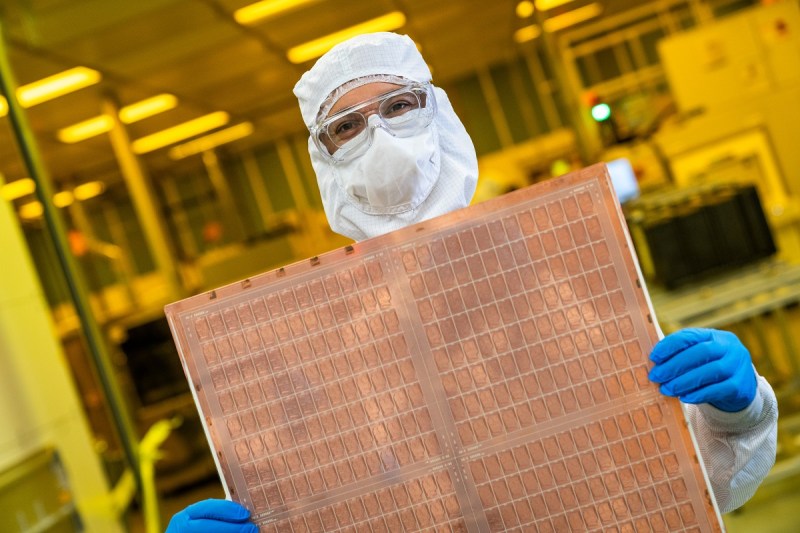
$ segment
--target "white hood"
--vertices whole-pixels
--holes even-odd
[[[437,114],[429,127],[435,128],[438,139],[441,162],[439,175],[428,196],[416,208],[401,213],[376,215],[365,212],[356,200],[345,192],[334,177],[334,162],[322,155],[310,138],[308,145],[312,163],[316,173],[324,208],[331,228],[338,233],[357,241],[376,236],[467,206],[474,194],[477,181],[477,159],[472,142],[462,124],[456,115],[446,94],[442,89],[436,87]],[[311,130],[316,122],[320,108],[328,97],[340,86],[354,79],[378,75],[393,75],[417,82],[430,82],[430,71],[410,37],[389,33],[376,33],[356,37],[338,45],[325,54],[301,79],[294,88],[305,123]]]

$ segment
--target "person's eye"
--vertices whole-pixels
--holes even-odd
[[[412,97],[401,96],[388,102],[384,107],[383,115],[390,117],[397,116],[407,112],[412,109],[418,107],[418,101]]]
[[[362,129],[363,121],[355,119],[345,119],[334,124],[332,130],[335,136],[342,138],[349,138],[355,135]]]
[[[402,101],[393,103],[389,110],[394,113],[402,111],[412,106],[411,105],[411,104],[407,102]]]

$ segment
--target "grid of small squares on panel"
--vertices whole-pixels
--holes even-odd
[[[657,337],[607,174],[589,169],[439,218],[434,226],[421,224],[295,265],[168,307],[177,342],[220,462],[221,474],[233,497],[249,507],[262,531],[660,531],[721,531],[678,404],[661,396],[647,378],[647,352]]]
[[[460,444],[474,455],[482,446],[499,445],[515,433],[548,434],[542,426],[567,417],[586,419],[588,410],[600,408],[624,396],[653,389],[647,378],[648,368],[634,330],[633,317],[620,284],[593,197],[588,191],[564,197],[402,249],[402,262],[457,430]],[[658,402],[648,406],[590,423],[579,423],[575,429],[495,452],[468,463],[492,532],[522,530],[535,526],[540,531],[577,531],[615,527],[628,531],[667,528],[671,531],[697,531],[698,522]]]
[[[633,321],[610,256],[591,195],[585,192],[573,197],[553,200],[544,205],[446,235],[403,251],[403,262],[415,301],[463,445],[467,446],[617,399],[648,385],[646,363],[634,332]]]
[[[539,531],[582,531],[609,530],[633,532],[644,531],[700,531],[698,519],[685,481],[658,403],[651,403],[630,412],[609,417],[506,449],[471,461],[469,467],[493,531],[522,531],[535,527]]]
[[[381,488],[375,491],[341,501],[333,505],[293,516],[261,527],[262,533],[278,533],[288,531],[312,531],[316,532],[339,531],[392,533],[402,531],[467,531],[451,477],[445,469]]]
[[[256,509],[280,509],[421,461],[437,457],[441,452],[410,356],[379,261],[371,261],[262,296],[253,297],[195,317],[194,328],[222,415],[221,419],[247,487],[247,498]]]

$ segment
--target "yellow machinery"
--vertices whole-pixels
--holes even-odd
[[[796,2],[777,2],[772,5],[752,8],[704,26],[666,38],[660,43],[659,52],[679,113],[679,120],[654,136],[654,144],[666,162],[674,185],[688,192],[699,188],[756,186],[777,248],[777,257],[729,271],[676,290],[652,290],[653,303],[663,328],[668,331],[687,326],[718,327],[737,332],[749,348],[759,372],[769,379],[779,397],[781,416],[779,422],[779,461],[765,483],[800,473],[798,442],[800,403],[800,246],[798,195],[800,191],[800,151],[795,148],[800,129],[800,10]],[[719,231],[731,231],[732,224]]]

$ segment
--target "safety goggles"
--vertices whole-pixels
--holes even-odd
[[[367,151],[372,142],[375,127],[381,127],[391,134],[398,137],[409,137],[418,133],[430,124],[436,112],[436,104],[432,84],[427,83],[408,85],[345,109],[325,119],[317,125],[311,133],[319,151],[336,162],[351,160]],[[377,118],[370,121],[373,116]]]

